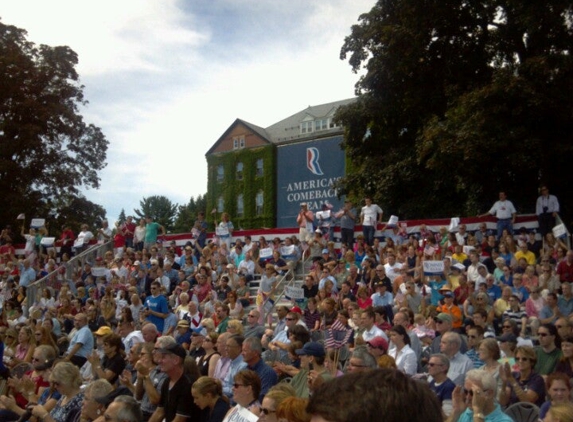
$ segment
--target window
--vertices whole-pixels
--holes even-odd
[[[224,200],[222,196],[220,196],[217,201],[217,209],[218,213],[222,213],[224,210]]]
[[[329,128],[335,128],[339,126],[337,125],[336,125],[332,119],[331,119],[329,123]]]
[[[223,165],[219,165],[217,168],[217,181],[220,182],[224,180],[224,169]]]
[[[313,132],[313,121],[305,121],[307,122],[302,122],[300,127],[301,129],[301,133],[309,133]]]
[[[243,217],[244,215],[244,203],[243,194],[239,194],[237,198],[237,217]]]
[[[245,148],[245,141],[244,136],[239,136],[241,137],[234,137],[233,140],[233,149],[238,149]]]
[[[315,131],[325,130],[328,129],[328,119],[320,119],[315,121]]]
[[[263,210],[264,200],[263,192],[264,191],[260,190],[257,192],[256,199],[256,215],[259,216],[263,214]]]
[[[238,162],[236,168],[236,179],[239,180],[243,180],[243,164],[242,162]]]
[[[263,175],[263,159],[261,158],[256,160],[256,176],[258,177],[262,177]]]

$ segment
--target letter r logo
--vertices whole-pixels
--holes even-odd
[[[307,161],[307,167],[313,174],[318,175],[323,175],[322,171],[319,164],[319,150],[315,147],[308,147],[306,155]]]

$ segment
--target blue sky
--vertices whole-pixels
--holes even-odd
[[[123,207],[129,215],[142,198],[153,195],[164,195],[177,204],[187,203],[190,197],[206,193],[207,179],[205,153],[237,117],[265,127],[306,107],[352,97],[358,76],[352,73],[349,64],[339,59],[340,47],[361,13],[369,12],[375,0],[289,0],[184,0],[132,0],[87,2],[74,0],[7,0],[2,3],[0,14],[2,22],[28,30],[29,40],[38,44],[67,45],[79,54],[78,69],[89,105],[81,111],[87,121],[101,127],[110,143],[106,168],[100,173],[101,189],[85,191],[86,198],[106,208],[110,220],[115,220]]]

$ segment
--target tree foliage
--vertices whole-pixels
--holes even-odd
[[[78,62],[78,55],[67,46],[52,47],[45,45],[38,46],[28,40],[26,31],[0,22],[0,125],[0,190],[5,204],[11,204],[0,209],[0,221],[12,221],[18,213],[24,211],[30,214],[52,206],[52,202],[61,197],[78,194],[80,187],[99,188],[98,171],[105,167],[108,142],[99,128],[85,122],[79,112],[79,107],[87,105],[75,66]]]
[[[178,205],[177,216],[174,227],[174,233],[187,233],[191,231],[199,212],[206,212],[206,194],[202,195],[198,195],[197,198],[191,196],[189,203],[186,205]]]
[[[122,208],[117,220],[117,224],[120,225],[122,225],[126,220],[125,210]]]
[[[55,215],[53,221],[49,230],[51,235],[55,235],[61,233],[61,227],[65,224],[69,225],[76,234],[80,231],[80,226],[84,223],[88,225],[91,231],[95,233],[96,229],[101,227],[101,221],[105,219],[106,213],[105,209],[101,206],[90,201],[82,195],[67,195],[55,201]]]
[[[139,219],[148,216],[152,217],[153,219],[164,227],[167,232],[171,232],[174,228],[174,224],[177,208],[177,204],[173,204],[167,197],[155,195],[146,198],[144,197],[140,202],[141,209],[134,209],[134,213]]]
[[[514,0],[430,0],[415,2],[396,0],[379,0],[371,11],[360,16],[358,24],[353,26],[341,49],[341,59],[347,59],[355,72],[365,71],[356,84],[357,102],[338,109],[335,119],[345,127],[345,147],[353,170],[342,182],[342,192],[357,196],[368,194],[401,218],[440,217],[473,214],[484,211],[497,197],[497,190],[506,190],[520,212],[533,212],[538,184],[547,183],[571,211],[573,203],[565,194],[566,183],[573,182],[573,174],[563,171],[565,163],[572,159],[573,64],[571,53],[573,45],[573,2],[569,0],[545,2],[526,2]]]

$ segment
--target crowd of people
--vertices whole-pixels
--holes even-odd
[[[286,239],[233,239],[229,215],[222,216],[217,240],[207,243],[203,214],[193,227],[194,241],[181,245],[161,241],[162,227],[150,219],[141,222],[139,236],[131,218],[114,232],[107,227],[95,231],[104,239],[123,237],[80,267],[69,268],[69,258],[84,249],[69,230],[71,249],[54,254],[32,245],[22,258],[2,248],[2,318],[0,324],[0,377],[6,385],[0,400],[0,420],[83,421],[269,421],[378,421],[383,411],[385,421],[418,421],[422,413],[428,421],[512,421],[503,411],[516,402],[530,402],[538,407],[542,421],[572,421],[571,382],[573,375],[573,252],[549,231],[542,237],[534,232],[516,232],[504,225],[498,233],[491,233],[484,224],[473,234],[463,225],[433,233],[422,225],[419,233],[411,234],[391,225],[385,238],[376,238],[370,228],[355,238],[346,231],[343,243],[335,243],[329,225],[309,226],[313,214],[303,205],[300,216],[300,234]],[[280,280],[303,268],[302,298],[275,301],[280,298]],[[357,212],[349,201],[333,218],[351,217],[374,227],[381,222],[381,210]],[[41,293],[25,313],[26,287],[46,274],[50,274]],[[438,263],[439,272],[424,272],[427,261]],[[325,206],[321,219],[329,217]]]

